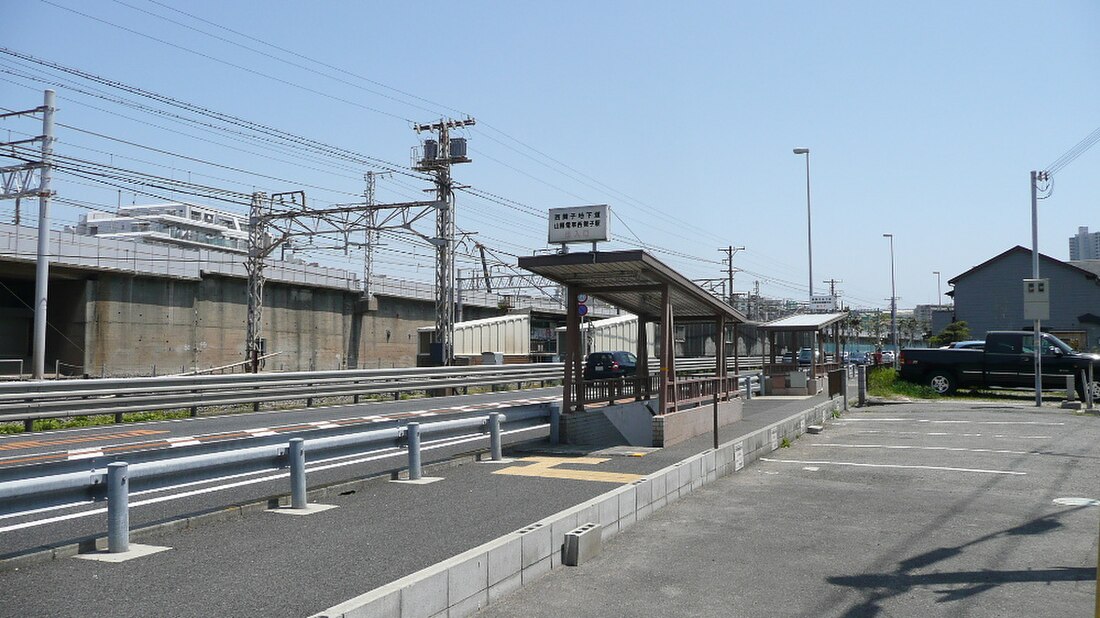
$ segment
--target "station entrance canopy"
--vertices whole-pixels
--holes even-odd
[[[746,317],[681,274],[642,250],[571,253],[519,257],[519,266],[567,288],[567,320],[563,406],[566,411],[580,411],[588,398],[584,385],[584,357],[581,345],[578,297],[585,294],[637,315],[639,320],[636,382],[632,382],[636,399],[648,399],[652,390],[648,361],[645,322],[661,323],[660,368],[658,376],[659,414],[676,411],[678,405],[701,401],[720,391],[729,392],[724,352],[716,354],[716,380],[678,380],[675,373],[674,326],[676,322],[717,322],[717,351],[725,351],[725,324],[747,322]],[[735,376],[733,389],[736,393]]]

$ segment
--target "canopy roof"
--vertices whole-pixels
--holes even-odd
[[[759,328],[765,331],[781,331],[785,332],[798,331],[817,331],[822,330],[847,318],[849,312],[839,312],[835,313],[813,314],[802,314],[790,316],[760,325]]]
[[[518,265],[547,279],[566,286],[575,286],[578,291],[650,320],[659,319],[663,314],[662,287],[668,285],[670,302],[676,321],[712,321],[719,316],[725,316],[726,321],[747,322],[744,315],[657,259],[641,250],[593,252],[525,256],[519,258]]]

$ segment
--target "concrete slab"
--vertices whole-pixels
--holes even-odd
[[[112,563],[119,563],[173,549],[171,547],[147,545],[131,543],[127,552],[111,553],[104,551],[97,551],[93,553],[79,554],[72,557],[79,559]]]

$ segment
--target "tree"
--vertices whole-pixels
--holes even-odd
[[[971,334],[967,322],[963,321],[949,323],[938,335],[934,336],[930,339],[930,344],[935,347],[944,346],[954,342],[967,340],[971,338]]]

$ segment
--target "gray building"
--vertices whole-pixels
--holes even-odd
[[[1088,227],[1079,227],[1076,235],[1069,238],[1069,258],[1072,261],[1083,260],[1100,260],[1100,232],[1089,233]]]
[[[1016,246],[953,278],[948,282],[954,289],[949,293],[955,300],[955,319],[967,322],[974,338],[984,338],[987,331],[1031,329],[1033,324],[1024,318],[1022,279],[1030,278],[1032,271],[1032,251],[1021,246]],[[1100,264],[1093,262],[1065,262],[1040,254],[1040,278],[1050,279],[1050,320],[1041,323],[1043,330],[1054,334],[1080,350],[1100,351]]]

